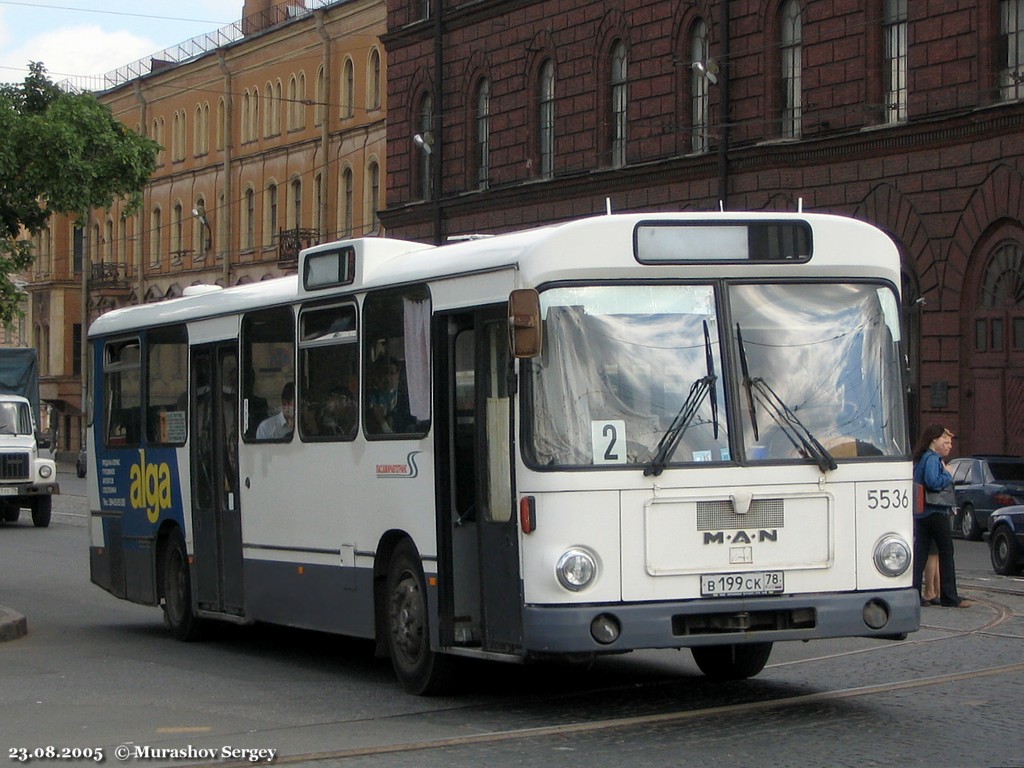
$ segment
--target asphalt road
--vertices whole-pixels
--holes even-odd
[[[281,628],[223,626],[205,643],[175,643],[164,630],[159,610],[120,602],[89,583],[84,499],[74,500],[75,477],[61,473],[63,494],[49,529],[35,529],[28,520],[0,527],[0,601],[27,615],[29,634],[0,646],[0,744],[10,762],[84,763],[100,749],[105,763],[249,765],[252,757],[291,765],[459,767],[542,765],[631,766],[993,766],[1024,765],[1018,718],[1024,701],[1024,581],[993,575],[984,544],[956,541],[961,590],[976,603],[969,609],[924,608],[922,630],[903,642],[847,640],[777,645],[767,668],[756,679],[716,686],[701,677],[688,652],[643,652],[581,664],[513,666],[490,663],[467,664],[463,689],[448,698],[418,698],[403,693],[385,660],[375,659],[369,643]],[[56,757],[61,748],[89,755],[77,762]]]

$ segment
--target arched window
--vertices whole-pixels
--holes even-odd
[[[368,68],[368,89],[367,110],[379,110],[381,107],[381,92],[382,86],[381,59],[379,51],[374,47],[370,53]]]
[[[172,263],[179,263],[181,259],[183,251],[183,208],[181,202],[176,202],[173,207],[172,211],[171,234],[171,245],[170,250],[172,259]]]
[[[419,154],[418,160],[419,192],[420,200],[432,200],[433,182],[431,168],[431,153],[430,148],[433,138],[433,113],[432,98],[430,94],[425,94],[421,100],[418,114],[419,134],[426,144],[418,146],[414,144],[412,149]]]
[[[341,186],[340,193],[341,203],[340,210],[341,214],[340,231],[343,237],[351,237],[353,233],[354,193],[354,185],[353,172],[351,167],[347,167],[342,171],[341,178]]]
[[[795,0],[786,0],[780,10],[781,94],[781,134],[783,138],[800,138],[802,130],[802,33],[799,3]]]
[[[1024,7],[1020,0],[999,0],[1000,34],[1000,47],[999,75],[1000,95],[1003,100],[1016,100],[1024,98],[1024,38]]]
[[[478,189],[486,189],[489,185],[490,169],[490,82],[485,78],[480,81],[476,96],[476,156],[477,166],[476,181]]]
[[[885,59],[887,76],[885,86],[886,120],[889,124],[907,121],[908,77],[907,0],[884,0],[883,19],[883,31],[885,50]]]
[[[259,91],[257,86],[252,89],[252,108],[250,116],[250,133],[249,140],[254,141],[258,138],[259,132],[258,133],[260,107],[259,100]]]
[[[538,130],[539,170],[542,177],[549,178],[553,175],[555,146],[555,75],[553,62],[549,58],[541,66],[538,84]]]
[[[293,179],[289,186],[290,204],[290,209],[288,213],[288,227],[291,229],[298,229],[302,228],[302,184],[301,179]]]
[[[343,65],[341,89],[342,87],[341,100],[341,114],[342,118],[351,118],[354,114],[354,64],[351,58],[346,58]]]
[[[317,73],[315,91],[316,105],[314,113],[315,126],[320,126],[326,118],[327,101],[326,86],[326,78],[324,69],[321,65]]]
[[[305,79],[304,74],[300,72],[297,76],[293,75],[289,80],[288,93],[288,124],[289,130],[302,130],[305,126]]]
[[[218,103],[216,121],[216,149],[221,150],[225,149],[226,143],[227,128],[226,117],[226,105],[223,96]]]
[[[709,58],[708,28],[704,20],[699,20],[694,24],[690,44],[690,59],[693,65],[701,66],[691,66],[691,90],[690,94],[691,110],[691,149],[693,153],[706,153],[709,149],[708,133],[709,119],[709,88],[710,82],[707,62]]]
[[[276,184],[272,182],[267,186],[265,198],[266,198],[264,243],[268,246],[273,245],[278,235],[279,222],[278,199],[278,188]]]
[[[1015,240],[1005,240],[995,248],[983,275],[978,302],[978,310],[975,321],[975,350],[981,352],[1024,351],[1024,248]]]
[[[264,91],[264,122],[263,133],[264,137],[269,137],[275,134],[274,123],[274,114],[277,108],[272,84],[268,82],[265,86]]]
[[[149,234],[150,246],[150,264],[156,266],[160,264],[162,260],[162,244],[161,240],[162,230],[162,211],[160,207],[156,206],[151,213],[150,230]]]
[[[370,228],[372,232],[378,232],[380,228],[380,223],[378,218],[380,203],[380,170],[377,161],[371,161],[367,169],[367,174],[368,196],[370,211]]]
[[[112,218],[107,218],[104,223],[104,227],[102,260],[107,263],[114,263],[114,227]]]
[[[255,246],[255,190],[251,187],[246,187],[244,194],[243,220],[242,224],[243,242],[242,246],[243,250],[252,250]]]
[[[322,213],[321,209],[323,201],[323,178],[321,173],[317,173],[314,177],[313,204],[313,229],[319,237],[322,231]]]
[[[625,44],[620,40],[614,44],[611,54],[610,101],[611,111],[609,123],[611,132],[609,145],[611,149],[611,164],[616,167],[626,164],[627,120],[628,94],[627,89],[627,54]]]

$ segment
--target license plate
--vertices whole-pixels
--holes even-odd
[[[784,571],[762,571],[753,572],[722,574],[701,574],[701,595],[711,597],[741,596],[778,594],[784,592]]]
[[[6,486],[0,486],[0,495],[17,495],[18,489],[14,487]]]

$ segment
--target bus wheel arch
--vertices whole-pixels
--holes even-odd
[[[168,523],[160,531],[157,538],[157,581],[158,599],[163,611],[164,620],[175,638],[182,641],[190,641],[199,638],[202,623],[195,613],[192,603],[192,590],[190,569],[185,541],[179,527]]]
[[[378,575],[378,600],[377,623],[381,633],[396,676],[407,691],[419,695],[439,694],[449,690],[454,681],[453,659],[431,648],[429,604],[420,554],[410,538],[406,536],[394,538],[386,534],[381,543],[385,550],[378,549],[375,571]]]

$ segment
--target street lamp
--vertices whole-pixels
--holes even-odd
[[[212,230],[206,214],[205,206],[200,202],[192,211],[193,215],[199,220],[201,226],[200,249],[201,255],[205,255],[212,247]]]

